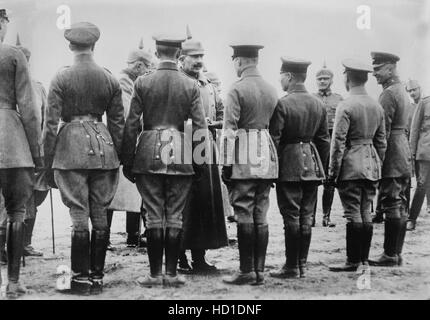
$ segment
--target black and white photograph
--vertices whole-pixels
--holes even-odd
[[[0,0],[0,310],[7,300],[132,300],[168,302],[156,312],[165,317],[209,318],[247,316],[252,320],[267,311],[266,300],[430,300],[430,0],[120,0]]]

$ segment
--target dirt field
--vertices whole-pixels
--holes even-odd
[[[217,265],[220,270],[218,275],[208,276],[186,275],[188,281],[183,289],[142,288],[135,282],[138,277],[147,273],[149,268],[145,249],[130,249],[125,247],[125,213],[119,212],[114,214],[112,233],[112,242],[119,249],[114,252],[108,252],[106,262],[105,290],[101,295],[88,297],[93,299],[258,299],[430,299],[430,215],[423,210],[416,231],[407,233],[403,256],[406,263],[402,267],[384,268],[372,267],[369,272],[363,275],[354,273],[333,273],[328,271],[328,265],[334,262],[342,262],[345,258],[345,225],[338,196],[336,194],[332,216],[337,228],[321,228],[321,209],[318,210],[317,225],[313,230],[307,278],[294,280],[279,280],[267,276],[266,284],[260,287],[248,286],[230,286],[223,283],[222,278],[238,269],[238,254],[237,245],[208,252],[207,256],[209,260]],[[61,265],[70,265],[70,220],[67,209],[62,205],[57,189],[54,193],[56,255],[52,255],[51,228],[49,196],[40,208],[33,243],[34,247],[44,252],[44,258],[26,258],[26,267],[22,269],[22,280],[31,291],[21,299],[80,299],[85,298],[61,293],[56,290],[56,268]],[[269,216],[270,226],[270,238],[266,262],[267,272],[278,269],[284,262],[284,251],[282,221],[277,208],[275,193],[272,188]],[[383,224],[377,224],[375,229],[370,256],[378,255],[382,252],[383,232]],[[236,232],[236,225],[228,223],[228,234],[234,237]]]

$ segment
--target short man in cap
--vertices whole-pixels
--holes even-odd
[[[316,80],[318,88],[318,92],[314,94],[317,97],[323,102],[327,112],[328,130],[331,138],[333,130],[336,109],[338,105],[343,99],[341,95],[336,93],[332,92],[331,87],[333,83],[333,72],[324,65],[316,74]],[[324,185],[322,199],[323,218],[322,223],[322,227],[335,227],[335,224],[330,221],[331,206],[332,206],[334,195],[334,187],[328,186],[325,182]],[[315,225],[316,207],[313,219],[313,226]],[[325,172],[328,173],[328,167],[325,167]],[[328,161],[325,163],[328,165]]]
[[[141,218],[142,202],[141,197],[134,184],[127,180],[120,171],[118,187],[116,194],[109,207],[108,214],[108,224],[110,229],[112,221],[113,211],[126,211],[126,228],[127,238],[126,242],[128,247],[136,247],[139,243]],[[153,55],[143,48],[143,40],[141,40],[138,49],[130,52],[127,59],[127,68],[121,71],[119,78],[122,92],[122,99],[126,118],[130,108],[131,99],[133,95],[134,83],[138,77],[149,72],[153,61]],[[109,245],[108,249],[114,249]]]
[[[180,54],[181,44],[185,39],[172,36],[156,36],[156,55],[161,60],[156,71],[138,78],[135,83],[134,92],[124,132],[123,157],[124,174],[130,181],[135,182],[143,200],[143,205],[147,211],[147,249],[150,267],[150,274],[137,280],[142,286],[153,286],[165,284],[167,286],[179,286],[184,284],[185,280],[177,274],[177,263],[181,245],[183,226],[182,215],[192,184],[194,174],[191,145],[192,137],[184,134],[185,123],[191,118],[193,131],[204,132],[207,137],[207,127],[197,82],[179,70],[177,63]],[[165,252],[166,275],[162,277],[163,252]],[[141,125],[141,116],[143,120],[143,130],[137,140]]]
[[[401,265],[402,261],[401,254],[405,237],[408,206],[407,190],[409,186],[412,168],[411,163],[411,155],[407,135],[407,124],[410,105],[407,94],[397,75],[396,64],[400,58],[393,54],[381,52],[372,52],[374,75],[378,83],[382,85],[383,91],[378,99],[385,112],[385,118],[387,149],[382,167],[382,177],[379,188],[381,210],[385,214],[384,253],[375,260],[369,260],[370,265],[385,266]]]
[[[25,230],[24,224],[26,204],[32,195],[33,189],[34,168],[39,169],[43,168],[43,160],[41,156],[39,141],[41,136],[40,121],[37,115],[36,100],[26,59],[22,51],[17,48],[2,43],[6,34],[9,19],[5,9],[0,9],[0,139],[0,189],[4,198],[7,216],[7,234],[8,282],[6,294],[12,298],[25,292],[25,287],[19,284],[20,263],[23,252],[23,245]],[[6,241],[3,231],[0,237],[1,242]]]
[[[414,194],[410,209],[407,225],[407,230],[414,230],[416,227],[416,221],[420,213],[424,198],[427,194],[427,202],[429,202],[430,186],[430,121],[429,117],[430,113],[430,97],[423,97],[416,108],[416,111],[412,121],[410,135],[410,142],[412,157],[415,163],[415,171],[417,182],[417,187]]]
[[[205,116],[208,127],[211,132],[211,162],[202,165],[200,175],[194,180],[186,208],[183,214],[184,219],[183,249],[191,249],[193,272],[211,272],[216,271],[216,267],[206,262],[205,255],[205,249],[215,249],[228,245],[224,214],[224,206],[221,182],[215,150],[216,131],[222,127],[224,106],[214,87],[203,72],[203,59],[205,52],[201,42],[193,39],[189,32],[189,39],[182,43],[182,50],[180,60],[183,72],[197,83],[199,89]],[[185,252],[182,251],[179,262],[179,270],[191,271]]]
[[[223,136],[221,143],[221,160],[223,164],[223,178],[226,183],[231,185],[231,200],[237,220],[237,230],[240,264],[240,271],[230,278],[223,280],[227,283],[240,285],[253,282],[254,284],[259,285],[264,283],[264,267],[269,234],[267,219],[267,213],[269,206],[269,195],[272,182],[278,177],[278,165],[276,152],[268,131],[269,123],[277,102],[276,90],[262,78],[257,68],[259,51],[264,46],[256,45],[233,45],[233,61],[237,76],[241,78],[234,83],[227,95],[224,117]]]
[[[306,79],[307,69],[311,62],[299,59],[281,58],[282,62],[281,71],[281,86],[288,94],[279,100],[270,123],[270,131],[279,155],[279,176],[276,187],[278,207],[283,218],[284,225],[286,262],[279,272],[270,273],[273,277],[282,278],[292,278],[305,277],[307,259],[312,233],[312,223],[318,187],[325,178],[325,171],[330,145],[326,108],[321,100],[307,92],[304,83]]]
[[[387,145],[385,135],[384,111],[379,103],[370,97],[365,89],[365,85],[368,80],[368,72],[372,73],[372,68],[359,60],[351,59],[346,59],[341,63],[345,68],[345,86],[350,95],[347,99],[340,103],[337,108],[330,154],[330,164],[327,182],[333,186],[336,182],[344,212],[344,216],[347,220],[346,227],[346,247],[347,259],[345,264],[331,266],[330,271],[355,271],[362,265],[368,265],[368,259],[373,232],[373,227],[370,214],[371,204],[376,193],[377,184],[381,176],[381,169]]]
[[[37,212],[37,207],[41,205],[46,198],[50,188],[46,181],[45,176],[42,172],[35,172],[35,182],[33,195],[28,202],[26,208],[25,226],[24,249],[24,256],[43,256],[42,252],[35,250],[32,246],[32,238]],[[41,124],[41,130],[43,127],[44,117],[47,101],[47,95],[42,83],[34,79],[32,79],[33,88],[36,95],[37,108],[39,121]],[[16,45],[25,55],[28,63],[30,63],[31,52],[27,47],[22,46],[18,34],[17,37]]]
[[[49,92],[43,136],[44,149],[48,168],[53,168],[55,181],[59,189],[63,202],[69,209],[72,222],[71,251],[71,267],[72,271],[71,292],[79,294],[96,294],[102,292],[106,250],[109,233],[107,222],[107,209],[115,194],[118,182],[119,155],[124,125],[124,110],[121,97],[121,88],[117,79],[107,70],[96,64],[93,58],[95,44],[100,35],[99,27],[87,22],[78,22],[64,32],[65,38],[70,42],[69,47],[74,56],[73,66],[62,68],[52,80]],[[107,127],[101,120],[106,113]],[[92,226],[91,239],[89,229],[89,218]]]

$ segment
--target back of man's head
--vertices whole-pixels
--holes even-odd
[[[180,48],[171,46],[161,45],[157,44],[156,47],[156,51],[159,59],[163,60],[174,60],[178,59],[180,51]]]

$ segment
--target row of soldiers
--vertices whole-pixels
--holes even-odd
[[[99,29],[91,23],[77,23],[63,33],[75,58],[74,64],[59,71],[50,86],[43,130],[43,154],[39,149],[40,123],[37,119],[26,60],[17,48],[1,44],[0,51],[5,58],[0,66],[10,72],[2,72],[1,81],[5,83],[1,106],[5,116],[0,117],[1,125],[9,126],[1,140],[1,185],[8,217],[8,295],[18,295],[24,291],[18,280],[25,207],[33,188],[33,168],[45,174],[50,185],[59,188],[64,204],[69,208],[73,225],[71,249],[72,272],[71,291],[79,294],[100,293],[103,287],[103,272],[109,235],[107,209],[121,210],[112,206],[119,182],[136,184],[141,199],[130,212],[146,211],[147,243],[150,273],[137,281],[144,286],[182,286],[186,280],[177,274],[178,258],[182,249],[191,248],[196,269],[214,270],[205,260],[205,249],[218,248],[227,244],[224,220],[212,213],[225,211],[221,193],[222,187],[216,158],[207,164],[187,163],[181,150],[188,142],[183,133],[190,122],[193,132],[208,131],[205,141],[214,149],[213,131],[222,127],[222,179],[229,188],[231,202],[236,216],[240,271],[223,281],[233,284],[264,284],[264,266],[269,235],[267,215],[271,185],[275,181],[279,209],[284,219],[286,264],[272,276],[284,278],[304,277],[311,238],[318,184],[325,182],[327,203],[332,201],[334,186],[338,188],[347,221],[347,260],[344,265],[330,267],[334,271],[352,271],[367,263],[373,231],[370,215],[370,206],[379,183],[380,205],[386,216],[385,225],[384,253],[370,264],[385,266],[402,264],[401,254],[406,229],[407,209],[406,191],[411,174],[411,156],[406,132],[409,102],[405,91],[396,74],[397,55],[373,52],[373,69],[365,63],[350,59],[343,61],[346,87],[351,96],[327,112],[323,100],[331,93],[320,91],[321,99],[307,92],[304,83],[310,62],[299,59],[281,58],[281,86],[288,94],[279,100],[274,88],[263,79],[257,69],[260,45],[233,45],[233,62],[239,80],[229,90],[224,107],[209,81],[201,73],[203,52],[201,42],[168,36],[154,36],[159,66],[150,72],[150,62],[141,64],[142,73],[130,76],[128,103],[124,102],[124,86],[105,69],[98,66],[93,59],[94,46],[100,35]],[[262,154],[263,169],[248,162],[238,163],[233,155],[240,153],[236,132],[243,130],[250,144],[255,144],[253,133],[257,132],[258,148]],[[379,104],[366,94],[365,84],[371,71],[383,88]],[[8,20],[5,10],[0,15],[3,39]],[[330,225],[328,208],[324,213],[324,225]],[[161,272],[165,255],[165,275]],[[13,133],[13,146],[7,133]],[[179,139],[164,139],[178,134]],[[91,237],[88,222],[89,218],[92,224]],[[118,175],[121,162],[123,176]],[[105,114],[107,126],[101,120]],[[178,68],[179,57],[183,68]]]

